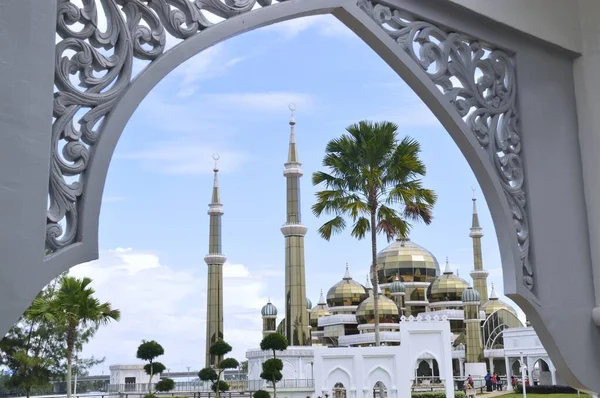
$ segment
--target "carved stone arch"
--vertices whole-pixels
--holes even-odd
[[[230,18],[195,34],[189,30],[178,31],[172,26],[174,15],[158,8],[130,7],[125,10],[141,17],[155,30],[139,25],[135,29],[134,48],[124,52],[125,64],[135,58],[153,60],[132,82],[128,71],[119,75],[114,68],[108,69],[117,83],[105,94],[96,92],[105,88],[109,83],[94,84],[83,94],[71,87],[63,75],[69,67],[82,70],[84,81],[91,65],[99,65],[87,52],[98,56],[92,44],[108,39],[91,35],[89,39],[77,41],[85,55],[71,63],[60,58],[67,45],[59,41],[57,48],[59,90],[55,99],[54,152],[50,186],[51,207],[48,214],[47,245],[59,253],[49,258],[48,262],[60,262],[63,270],[76,263],[97,258],[97,230],[104,183],[113,151],[128,120],[148,92],[167,74],[186,60],[214,44],[253,29],[302,16],[331,13],[351,29],[378,53],[421,98],[448,131],[472,167],[485,195],[495,222],[504,262],[510,272],[523,273],[515,264],[523,264],[528,268],[528,232],[521,160],[513,60],[509,54],[497,49],[486,54],[481,43],[456,33],[449,32],[409,14],[398,14],[403,10],[364,0],[305,0],[301,2],[285,2],[249,11],[257,0],[244,0],[237,6],[226,6],[219,0],[205,1]],[[114,0],[106,0],[108,13],[122,30],[115,40],[128,38],[130,34],[124,27],[125,21]],[[185,38],[183,42],[163,54],[160,34],[165,28]],[[74,134],[70,125],[75,114],[82,106],[91,106],[91,110],[84,116],[80,134]],[[65,1],[59,8],[59,20],[67,18],[75,5]],[[475,68],[479,68],[490,78],[480,84],[476,83]],[[59,22],[59,32],[68,38],[79,37]],[[186,9],[180,16],[189,14],[198,26],[209,24]],[[67,141],[66,161],[58,153],[60,140]],[[68,174],[81,177],[78,183],[69,185],[64,177]],[[144,50],[137,40],[145,39],[153,46],[151,50]],[[524,276],[525,285],[531,288],[533,281],[531,273]],[[424,50],[417,54],[413,47],[415,43],[424,43]],[[435,62],[439,63],[439,71],[427,70]],[[66,220],[67,227],[63,230],[59,224],[59,220]],[[386,32],[381,26],[394,26],[394,30]],[[462,86],[456,86],[451,77],[462,82]],[[105,117],[98,129],[94,130],[99,120]],[[260,5],[268,4],[269,0],[259,0]],[[507,123],[499,124],[504,115]],[[495,93],[486,98],[488,91]]]
[[[65,40],[56,43],[57,55],[56,80],[79,68],[89,86],[84,93],[69,90],[67,79],[57,82],[52,133],[51,177],[50,181],[52,206],[47,213],[47,241],[53,252],[42,261],[20,253],[24,250],[5,245],[3,249],[10,259],[16,259],[20,270],[28,269],[4,285],[14,285],[15,302],[8,309],[1,325],[6,331],[35,295],[37,289],[59,272],[98,256],[97,233],[101,197],[109,161],[123,127],[139,103],[158,80],[183,61],[210,45],[244,31],[292,18],[321,13],[331,13],[349,27],[378,53],[421,98],[446,128],[471,166],[483,190],[494,221],[503,263],[505,292],[525,310],[556,366],[566,381],[581,388],[600,385],[596,377],[588,370],[598,368],[599,330],[593,326],[586,312],[591,290],[589,286],[573,293],[573,301],[582,305],[582,311],[556,311],[566,307],[552,300],[551,284],[537,283],[542,274],[528,265],[530,237],[540,236],[532,263],[558,274],[560,266],[570,261],[580,282],[585,281],[592,272],[588,238],[579,149],[564,136],[577,130],[572,81],[572,54],[560,53],[544,44],[480,17],[476,17],[448,2],[424,2],[409,0],[302,0],[270,5],[271,0],[240,0],[233,3],[220,0],[205,0],[199,3],[212,5],[226,20],[210,28],[198,15],[190,0],[154,0],[155,9],[148,9],[148,0],[103,0],[105,11],[112,12],[123,4],[130,15],[142,13],[147,25],[127,26],[123,20],[111,24],[111,34],[97,34],[93,23],[97,10],[88,7],[83,13],[67,0],[60,0],[44,7],[43,19],[58,1],[58,30]],[[470,120],[471,113],[461,116],[477,95],[491,80],[503,97],[511,92],[511,109],[525,109],[528,133],[530,157],[520,158],[520,128],[517,116],[499,130],[494,122],[506,119],[498,115]],[[437,79],[445,76],[428,73],[428,64],[436,58],[454,74],[477,59],[482,43],[491,43],[482,58],[495,57],[487,65],[491,78],[463,83],[472,92]],[[119,74],[115,60],[98,57],[94,47],[110,47],[118,43],[109,36],[120,28],[127,33],[120,50],[127,59],[124,64],[129,65],[134,56],[153,61],[133,82],[127,74]],[[523,173],[533,171],[536,176],[564,172],[575,177],[562,180],[562,191],[574,193],[555,196],[572,202],[576,216],[556,215],[552,221],[544,221],[558,203],[549,199],[555,187],[529,178]],[[166,26],[186,40],[160,56],[161,32]],[[516,80],[512,91],[502,88],[508,80],[495,76],[511,70],[515,73],[518,59],[520,77],[519,104],[512,102],[516,97]],[[111,69],[107,74],[118,82],[95,84],[92,64]],[[69,125],[82,106],[92,109],[82,117],[83,129],[75,129]],[[566,348],[571,338],[595,350],[594,355]],[[67,46],[80,51],[73,65],[62,59],[61,53]],[[548,243],[561,239],[549,229],[574,238],[557,249]],[[31,221],[14,235],[18,238],[37,233]],[[128,46],[138,40],[146,40],[155,46],[149,51]],[[30,16],[35,14],[33,2],[15,3]],[[65,22],[82,22],[84,28],[77,32],[68,31]],[[543,161],[540,152],[558,154],[558,161]],[[9,25],[25,38],[27,24]],[[581,330],[570,331],[559,324],[582,324]],[[536,210],[527,207],[525,192],[536,202]],[[423,51],[414,53],[412,39],[417,39]],[[31,167],[24,175],[33,176],[32,170],[47,173],[42,167]],[[173,12],[173,4],[185,8],[189,14]],[[529,235],[528,220],[537,228],[537,235]],[[40,243],[26,249],[42,253]],[[28,63],[37,61],[32,53],[26,53]],[[487,132],[490,141],[482,142],[481,132]],[[18,49],[18,41],[8,45],[8,50]],[[63,231],[59,225],[66,218],[68,227]],[[183,19],[192,25],[182,26],[175,24]],[[256,2],[265,8],[250,11]],[[40,161],[38,148],[31,160]],[[22,146],[18,154],[30,155]],[[391,33],[383,30],[382,25],[393,28]],[[492,107],[499,96],[491,95]],[[28,108],[15,114],[21,118]],[[80,179],[75,184],[68,181],[73,177]],[[42,88],[36,94],[48,96]],[[557,117],[543,117],[556,111]],[[23,205],[16,214],[25,214]],[[28,131],[27,140],[35,135]],[[553,134],[542,135],[544,129]],[[18,203],[11,197],[9,204]],[[455,62],[447,62],[452,55]]]

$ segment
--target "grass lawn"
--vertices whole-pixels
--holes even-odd
[[[558,394],[540,394],[528,393],[526,398],[577,398],[578,394],[562,394],[564,393]],[[506,397],[507,398],[521,398],[523,397],[522,393],[509,393],[511,394],[502,395],[502,398]],[[581,398],[590,397],[586,394],[582,393],[578,396]]]

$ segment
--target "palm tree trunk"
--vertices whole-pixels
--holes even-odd
[[[374,325],[375,331],[375,346],[380,346],[380,336],[379,313],[379,297],[378,293],[379,289],[377,255],[377,243],[376,216],[375,212],[377,207],[372,205],[371,210],[371,225],[372,255],[371,280],[373,285],[374,305],[374,315],[375,321]]]
[[[75,332],[76,334],[75,327],[77,326],[69,325],[67,327],[67,372],[66,376],[67,392],[67,398],[71,398],[72,394],[72,359],[75,340]]]

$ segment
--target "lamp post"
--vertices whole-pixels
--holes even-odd
[[[310,361],[311,369],[311,378],[313,382],[313,386],[314,384],[314,360],[312,360]]]
[[[523,398],[526,398],[526,386],[525,382],[526,378],[527,367],[524,362],[523,356],[523,352],[520,352],[521,372],[522,386]]]
[[[190,373],[191,366],[187,366],[188,373],[187,378],[188,384],[190,381],[190,377],[189,373]]]

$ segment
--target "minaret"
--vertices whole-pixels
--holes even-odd
[[[483,354],[483,348],[480,317],[480,308],[481,298],[479,292],[469,286],[467,289],[463,291],[461,298],[463,303],[464,313],[464,319],[466,330],[466,351],[465,355],[466,363],[470,364],[481,363],[484,361]],[[480,372],[479,377],[485,374]],[[485,365],[484,363],[483,369],[485,369]]]
[[[288,341],[291,346],[305,346],[311,344],[309,328],[309,318],[307,308],[305,277],[304,248],[304,237],[308,228],[301,223],[300,194],[300,178],[303,174],[298,157],[295,135],[295,123],[294,116],[295,106],[292,102],[289,108],[292,113],[290,121],[290,132],[288,157],[283,174],[286,179],[287,216],[285,225],[280,229],[285,238],[285,330]]]
[[[474,268],[470,274],[473,280],[473,286],[475,290],[477,290],[480,295],[482,304],[488,301],[487,280],[489,273],[483,269],[481,242],[483,235],[482,229],[479,222],[476,204],[475,189],[473,189],[473,205],[472,224],[469,236],[472,238],[473,244]]]
[[[261,309],[261,313],[263,321],[263,337],[269,334],[276,332],[276,326],[277,310],[275,306],[271,303],[270,298],[267,304]]]
[[[223,274],[222,269],[227,257],[222,254],[221,233],[221,219],[223,214],[223,207],[220,201],[220,195],[218,181],[218,169],[217,162],[220,157],[216,154],[212,156],[215,161],[212,197],[208,212],[210,217],[209,234],[209,251],[204,259],[208,267],[207,309],[206,330],[206,367],[216,367],[221,359],[209,354],[209,350],[212,344],[219,340],[223,340]]]

